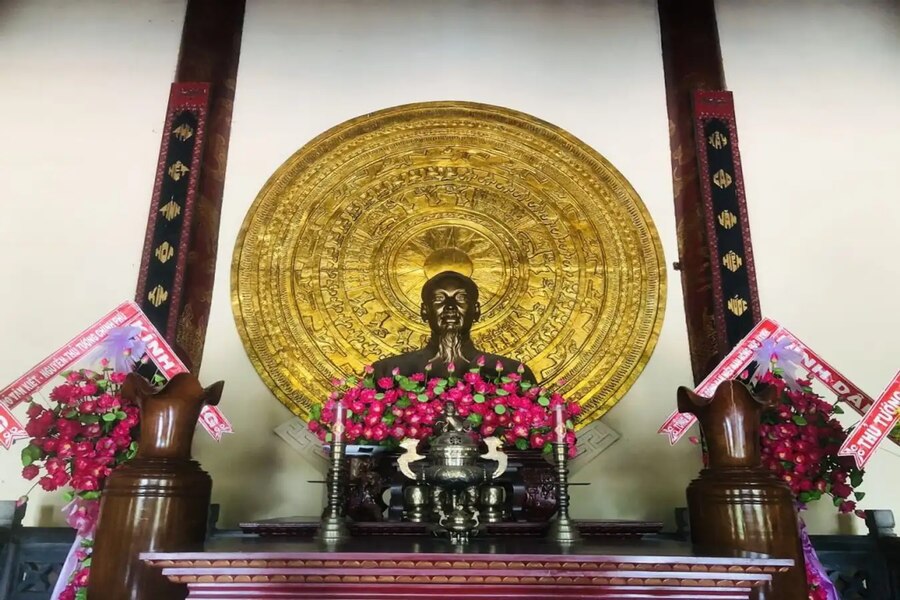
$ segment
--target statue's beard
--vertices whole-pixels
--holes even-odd
[[[460,364],[466,360],[462,352],[462,344],[463,338],[460,328],[452,327],[441,331],[438,335],[437,354],[428,362],[437,362],[446,364],[453,363]]]

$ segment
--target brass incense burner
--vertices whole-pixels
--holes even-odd
[[[488,447],[488,453],[480,453],[478,444],[472,436],[463,420],[458,416],[454,404],[447,403],[444,415],[436,424],[435,429],[438,434],[425,455],[418,454],[419,440],[407,439],[400,444],[406,450],[398,461],[399,470],[413,482],[404,489],[405,518],[410,521],[435,523],[434,533],[447,534],[453,544],[464,544],[479,530],[483,523],[500,521],[503,515],[503,488],[494,483],[507,469],[507,457],[501,450],[501,441],[495,437],[484,438],[483,443]]]

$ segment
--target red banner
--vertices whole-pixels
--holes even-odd
[[[25,439],[29,437],[21,424],[15,417],[8,408],[0,404],[0,443],[5,449],[9,449],[18,439]]]
[[[80,360],[88,357],[89,352],[105,339],[111,330],[121,327],[136,326],[142,330],[140,337],[146,345],[147,356],[167,380],[176,374],[187,371],[185,366],[135,303],[130,301],[122,304],[76,336],[58,350],[43,360],[0,392],[0,442],[8,449],[15,440],[28,437],[21,425],[12,414],[11,410],[34,395],[54,378]],[[233,432],[229,422],[217,407],[205,406],[201,414],[201,424],[214,439],[220,440],[223,434]]]
[[[770,319],[762,319],[732,350],[706,378],[693,391],[704,397],[712,397],[717,387],[724,381],[732,379],[742,372],[751,362],[756,352],[761,346],[763,341],[778,334],[781,329],[777,323]],[[659,428],[658,433],[668,435],[671,446],[678,442],[696,421],[696,417],[688,413],[680,413],[676,411],[671,414],[663,425]]]
[[[882,442],[897,421],[896,412],[900,404],[895,404],[888,391],[876,402],[848,379],[809,348],[788,330],[771,319],[763,319],[693,391],[704,397],[711,397],[720,383],[735,377],[749,365],[764,340],[771,338],[776,342],[785,338],[791,341],[787,347],[801,354],[800,367],[806,370],[810,378],[817,380],[864,417],[842,447],[840,454],[854,456],[860,469],[865,463],[878,444]],[[694,415],[676,412],[672,413],[657,432],[667,435],[672,446],[678,442],[696,421]],[[900,392],[895,402],[900,403]]]
[[[892,430],[900,418],[900,371],[892,381],[878,399],[871,403],[871,408],[853,430],[847,438],[839,451],[839,455],[846,456],[853,456],[857,466],[861,469],[871,457],[877,447],[887,436]]]

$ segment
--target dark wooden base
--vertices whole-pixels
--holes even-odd
[[[645,535],[656,534],[662,530],[662,522],[652,522],[617,520],[575,520],[581,536],[589,538],[609,538],[620,539],[639,538]],[[241,529],[245,533],[269,537],[281,536],[290,537],[313,538],[319,526],[319,519],[308,517],[286,517],[239,524]],[[382,536],[427,536],[431,534],[430,525],[423,523],[382,521],[378,522],[350,522],[349,527],[353,537]],[[487,525],[483,535],[502,537],[512,536],[521,537],[543,537],[550,524],[546,522],[504,522]]]
[[[695,553],[689,544],[658,540],[590,542],[564,547],[538,539],[480,538],[465,547],[456,547],[439,538],[394,536],[357,538],[331,548],[310,540],[247,536],[213,541],[203,553],[144,553],[141,558],[150,566],[157,568],[171,581],[186,585],[191,599],[260,598],[334,599],[391,598],[568,598],[631,599],[642,598],[762,600],[773,576],[788,569],[793,561],[740,553],[712,558]]]

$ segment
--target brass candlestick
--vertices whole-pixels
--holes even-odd
[[[547,534],[548,538],[562,544],[570,544],[581,540],[576,526],[569,516],[568,471],[568,444],[565,438],[567,430],[560,405],[555,409],[556,421],[555,429],[556,441],[552,442],[557,470],[557,498],[558,514],[556,519],[551,523]]]
[[[336,408],[337,412],[332,434],[331,463],[328,480],[328,503],[324,512],[317,535],[317,539],[328,544],[334,544],[348,538],[350,533],[341,509],[341,500],[343,485],[343,476],[345,472],[344,463],[346,445],[343,439],[344,426],[343,421],[343,407],[339,404]]]

